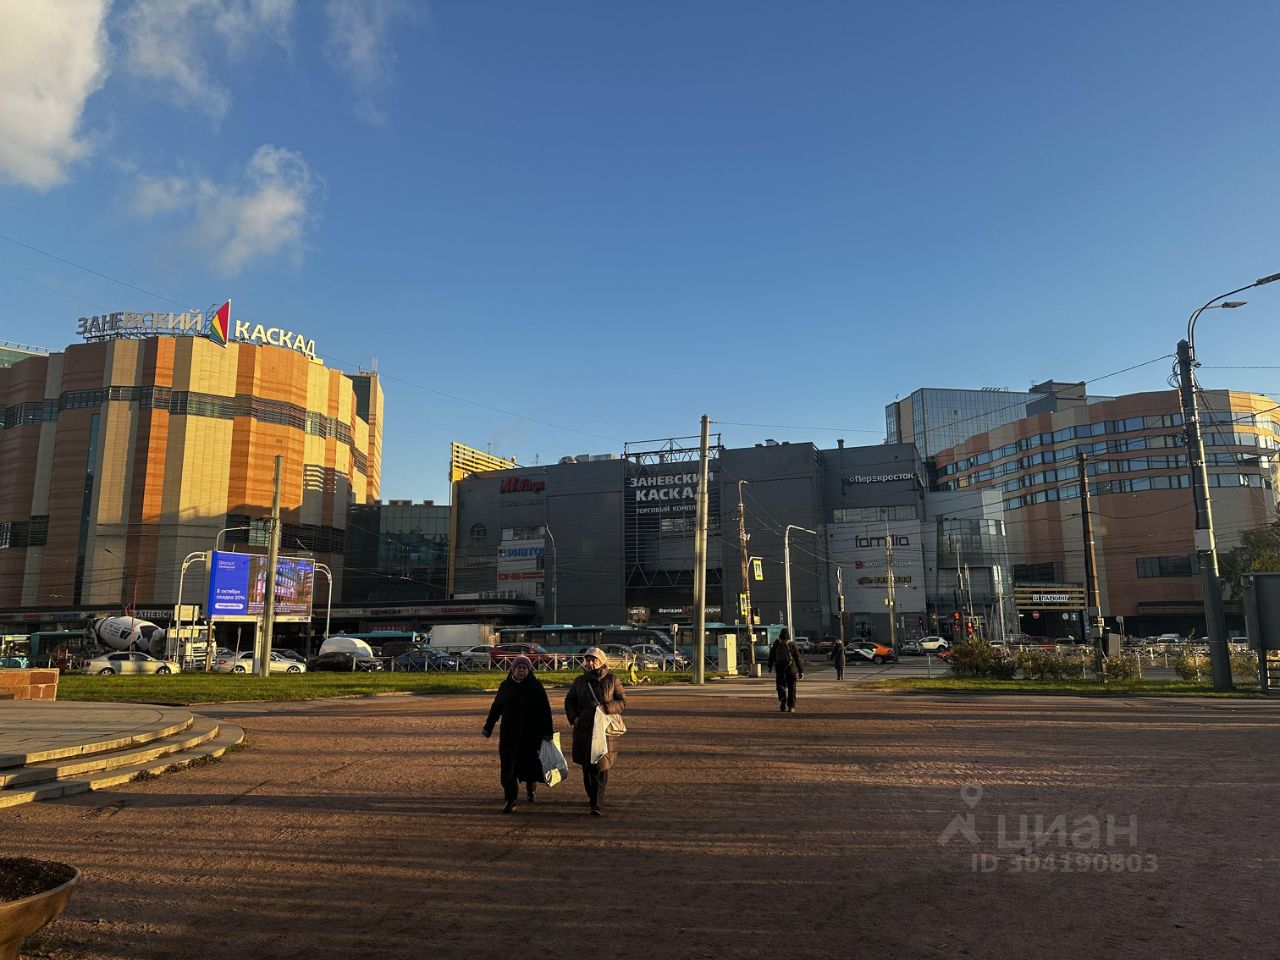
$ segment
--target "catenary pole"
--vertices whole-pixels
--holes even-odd
[[[1103,668],[1105,625],[1101,612],[1100,596],[1091,510],[1091,500],[1087,468],[1088,456],[1082,450],[1076,455],[1081,495],[1081,512],[1087,599],[1086,619],[1095,635],[1095,670],[1101,674]]]
[[[738,479],[738,516],[740,559],[742,590],[746,605],[745,619],[747,627],[747,641],[749,652],[749,661],[753,668],[752,672],[753,676],[756,662],[754,635],[754,620],[752,612],[749,570],[750,562],[748,554],[748,535],[745,529],[745,511],[743,499],[743,485],[749,481]]]
[[[708,493],[709,467],[709,416],[704,414],[701,419],[699,470],[699,478],[697,490],[694,571],[695,612],[694,661],[693,675],[695,684],[703,684],[705,680],[706,573],[706,562],[709,500]]]
[[[893,536],[887,524],[885,537],[886,551],[886,584],[887,590],[886,601],[889,617],[889,634],[890,648],[897,655],[898,651],[896,620],[896,605],[895,582],[893,559]]]
[[[267,571],[263,612],[263,634],[259,648],[261,657],[258,672],[260,677],[267,678],[270,672],[270,660],[275,614],[276,569],[278,560],[281,535],[280,512],[280,493],[283,456],[278,453],[275,457],[272,510],[268,546]]]
[[[1226,631],[1211,505],[1208,490],[1208,479],[1202,435],[1199,428],[1198,407],[1193,371],[1194,355],[1189,341],[1181,340],[1177,347],[1181,399],[1195,514],[1194,543],[1200,566],[1213,686],[1216,691],[1233,689],[1226,643]]]

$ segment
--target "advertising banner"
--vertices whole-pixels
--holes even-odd
[[[842,568],[847,609],[858,614],[883,610],[887,596],[889,555],[887,539],[892,537],[892,557],[896,608],[899,613],[926,611],[925,570],[921,529],[919,521],[895,521],[887,523],[843,523],[827,525],[829,560]]]
[[[213,620],[257,620],[263,615],[268,568],[266,556],[221,552],[214,552],[210,568],[210,584],[207,610]],[[282,621],[307,621],[311,619],[314,587],[314,561],[309,558],[287,557],[277,557],[275,593],[275,618]]]

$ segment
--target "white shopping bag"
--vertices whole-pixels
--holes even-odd
[[[609,751],[607,738],[609,723],[608,717],[600,708],[594,712],[590,759],[592,763],[598,763]]]
[[[554,786],[567,777],[568,773],[568,765],[560,747],[560,735],[557,731],[549,741],[544,740],[540,748],[539,757],[544,780],[548,786]]]

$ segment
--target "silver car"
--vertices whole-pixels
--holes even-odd
[[[145,653],[129,651],[106,654],[87,660],[81,668],[81,673],[101,675],[151,674],[167,674],[178,673],[182,670],[177,662],[155,658]]]
[[[689,661],[687,657],[679,653],[674,654],[655,644],[631,645],[630,650],[634,656],[637,666],[642,669],[673,670],[683,670],[689,668]]]

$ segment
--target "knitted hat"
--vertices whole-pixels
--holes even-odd
[[[601,664],[605,664],[607,661],[606,655],[602,649],[598,647],[589,647],[584,653],[584,658],[596,658]]]
[[[527,656],[521,655],[511,659],[510,664],[510,668],[513,672],[516,667],[523,665],[531,672],[533,671],[533,665],[531,660]]]

